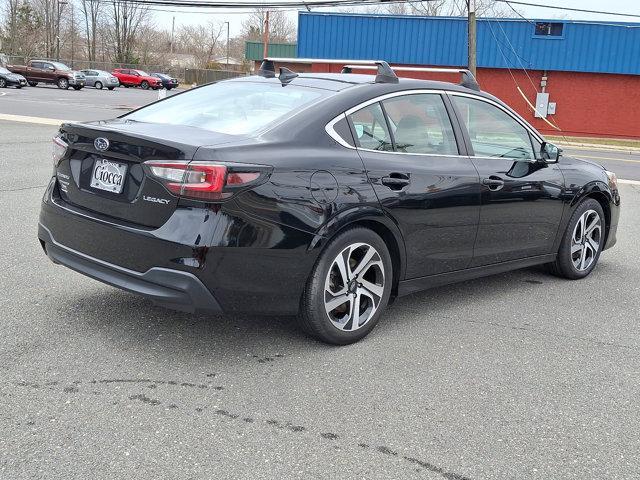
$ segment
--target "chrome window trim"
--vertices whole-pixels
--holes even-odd
[[[356,147],[350,144],[342,137],[335,131],[334,126],[341,120],[347,120],[346,113],[342,113],[325,125],[325,130],[329,136],[339,144],[347,148],[356,149]]]
[[[436,89],[415,89],[389,93],[374,98],[361,103],[345,111],[333,119],[325,126],[325,130],[330,137],[343,147],[355,150],[359,150],[368,152],[403,155],[412,155],[442,157],[450,157],[454,156],[472,158],[495,159],[511,159],[521,161],[526,161],[535,162],[535,159],[526,160],[509,157],[493,157],[470,155],[454,154],[448,155],[442,154],[412,153],[374,150],[351,145],[342,138],[333,128],[337,122],[361,109],[373,104],[392,98],[400,96],[420,94],[435,94],[467,97],[485,102],[498,108],[504,112],[524,128],[540,142],[545,142],[541,135],[519,115],[508,108],[493,100],[476,94],[464,92],[451,91]]]
[[[444,90],[436,89],[416,89],[412,90],[398,91],[379,96],[361,103],[351,108],[340,114],[325,125],[325,130],[330,137],[343,147],[355,150],[378,153],[401,155],[412,155],[434,157],[463,157],[468,158],[468,156],[459,153],[455,154],[412,153],[391,151],[375,150],[359,147],[350,144],[339,135],[333,128],[342,118],[347,119],[348,116],[370,105],[383,101],[387,99],[401,96],[423,94],[437,94],[442,95],[448,93]]]

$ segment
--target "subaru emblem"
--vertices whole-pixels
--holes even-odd
[[[94,146],[96,150],[101,151],[106,151],[109,147],[109,143],[108,139],[101,137],[99,137],[94,140]]]

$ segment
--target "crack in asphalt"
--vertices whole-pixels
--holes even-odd
[[[46,185],[40,185],[25,187],[16,188],[12,189],[0,189],[0,193],[6,193],[27,190],[39,188],[44,188],[48,185],[44,184]]]
[[[70,395],[81,393],[81,386],[128,384],[134,386],[145,385],[149,388],[154,389],[161,385],[202,389],[224,390],[223,386],[201,383],[171,380],[137,379],[95,379],[88,381],[75,380],[71,382],[48,381],[40,384],[35,382],[21,381],[15,382],[16,386],[39,390],[45,387],[51,390],[62,387],[62,393]],[[200,407],[195,407],[194,412],[201,413],[206,410],[210,411],[215,415],[230,421],[236,421],[246,426],[253,424],[260,425],[295,434],[305,434],[317,436],[329,442],[339,442],[341,437],[335,433],[327,431],[318,431],[302,425],[270,418],[261,421],[252,417],[243,415],[216,406],[211,409],[207,405]],[[397,459],[412,466],[438,475],[447,480],[472,480],[468,476],[448,471],[444,468],[413,456],[404,455],[385,445],[372,446],[368,443],[360,442],[356,446],[362,450],[386,457]],[[162,400],[148,396],[145,392],[129,394],[128,399],[150,407],[156,407],[166,404]],[[174,403],[169,403],[166,410],[180,410],[179,406]],[[30,420],[26,424],[33,427],[36,421]],[[208,373],[207,378],[216,377],[216,373]],[[91,394],[100,395],[98,391],[92,389]],[[116,406],[121,402],[113,401],[111,405]],[[259,361],[264,359],[254,355]],[[278,354],[273,357],[282,356]]]

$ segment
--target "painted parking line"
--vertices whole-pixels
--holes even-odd
[[[63,123],[74,123],[73,121],[69,120],[49,118],[28,116],[8,114],[0,114],[0,120],[11,121],[15,122],[28,123],[38,124],[45,125],[51,125],[58,126]]]
[[[618,179],[618,183],[621,184],[635,185],[639,185],[640,187],[640,181],[634,180],[632,180]]]
[[[594,156],[584,155],[580,155],[576,157],[579,158],[584,158],[598,160],[617,161],[635,163],[640,163],[640,159],[625,159],[617,157],[610,157]]]

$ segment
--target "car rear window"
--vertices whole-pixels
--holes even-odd
[[[252,134],[273,122],[292,114],[298,110],[316,101],[329,93],[323,90],[288,85],[284,87],[279,83],[271,84],[252,82],[225,81],[195,89],[142,108],[126,116],[127,119],[144,122],[192,126],[220,133],[240,135]]]

